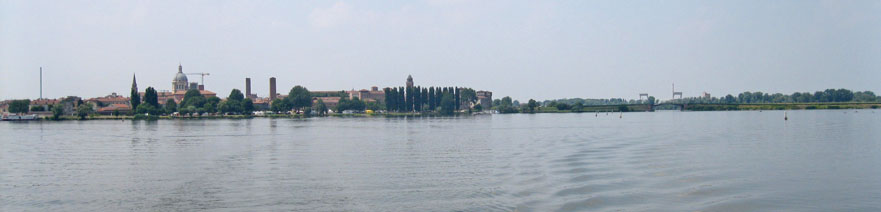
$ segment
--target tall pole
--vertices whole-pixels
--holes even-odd
[[[40,98],[41,100],[43,96],[42,95],[42,67],[40,67]]]

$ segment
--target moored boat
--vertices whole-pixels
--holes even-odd
[[[9,114],[4,114],[0,120],[5,121],[20,121],[35,120],[37,119],[36,114],[25,115]]]

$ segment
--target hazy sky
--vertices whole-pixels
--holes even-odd
[[[671,82],[687,96],[695,96],[705,91],[716,95],[749,91],[779,92],[812,91],[828,88],[881,91],[881,1],[492,1],[261,1],[82,1],[0,0],[0,99],[39,97],[39,66],[44,68],[44,96],[53,98],[70,95],[93,97],[117,92],[128,95],[133,72],[137,74],[140,89],[152,86],[160,90],[169,90],[179,62],[183,64],[185,72],[210,72],[205,87],[225,97],[234,87],[244,91],[244,77],[252,77],[252,90],[262,97],[268,95],[268,77],[278,77],[279,92],[286,93],[293,85],[303,85],[312,90],[343,90],[404,85],[407,74],[412,74],[418,86],[465,86],[494,92],[494,98],[509,96],[522,101],[533,97],[538,100],[571,97],[594,98],[638,98],[638,93],[648,93],[661,99],[670,99]],[[189,76],[191,82],[200,80],[198,76]]]

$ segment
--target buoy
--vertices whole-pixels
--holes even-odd
[[[619,119],[622,118],[623,118],[623,113],[622,111],[619,115]]]
[[[784,120],[787,121],[788,120],[788,116],[786,110],[784,113]]]

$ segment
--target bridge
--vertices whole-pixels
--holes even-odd
[[[665,106],[673,106],[677,108],[681,111],[687,111],[690,104],[684,103],[662,102],[657,104],[629,104],[607,105],[587,105],[583,106],[581,112],[651,112],[655,110],[655,108]]]

